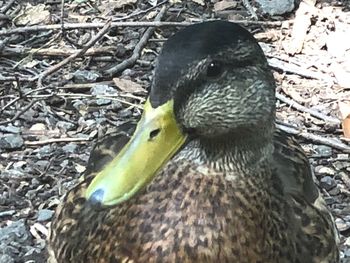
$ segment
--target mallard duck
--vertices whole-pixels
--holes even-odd
[[[133,135],[129,138],[131,127],[120,127],[121,132],[98,146],[93,156],[97,161],[91,163],[82,181],[69,192],[57,209],[51,228],[49,243],[50,262],[183,262],[304,263],[338,263],[337,234],[332,217],[313,181],[311,169],[305,154],[295,141],[275,128],[275,82],[264,54],[254,37],[242,27],[234,23],[219,21],[211,21],[188,26],[171,37],[165,42],[156,65],[150,93],[144,107],[144,111]]]

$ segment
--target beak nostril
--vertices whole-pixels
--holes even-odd
[[[153,139],[159,134],[160,130],[161,129],[156,129],[152,131],[151,131],[149,136],[149,140],[152,140]]]

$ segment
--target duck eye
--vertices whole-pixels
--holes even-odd
[[[207,73],[206,73],[208,77],[215,77],[219,76],[222,71],[222,66],[220,62],[216,61],[212,61],[208,66],[207,69]]]

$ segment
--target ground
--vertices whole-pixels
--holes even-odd
[[[60,1],[49,0],[35,1],[0,1],[0,220],[0,262],[46,262],[46,239],[51,218],[62,195],[75,184],[84,171],[93,144],[96,139],[123,122],[139,116],[148,90],[155,60],[164,40],[186,24],[217,18],[239,22],[253,32],[267,55],[278,85],[277,94],[277,126],[293,134],[301,142],[308,156],[325,199],[333,213],[341,235],[341,256],[343,262],[350,262],[350,141],[348,137],[350,132],[346,118],[350,112],[350,44],[348,40],[350,24],[350,1],[303,1],[288,13],[279,15],[264,14],[263,7],[254,2],[252,6],[236,1],[178,1],[171,6],[168,2],[127,0],[119,1],[104,0],[96,1],[65,1],[63,9]],[[150,30],[144,22],[153,22],[162,21]],[[66,29],[60,28],[63,21]]]

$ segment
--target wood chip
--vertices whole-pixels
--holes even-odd
[[[146,90],[139,84],[130,80],[118,78],[113,78],[113,80],[116,86],[121,90],[125,92],[134,93],[146,93]]]
[[[204,0],[193,0],[191,1],[200,5],[204,6],[205,4]]]
[[[315,0],[311,1],[303,1],[301,2],[297,11],[295,20],[292,32],[292,37],[289,43],[285,45],[284,44],[284,48],[289,54],[293,55],[297,53],[301,53],[307,33],[308,30],[311,24],[311,18],[313,13],[315,13],[315,9],[314,6],[316,2]]]
[[[237,6],[237,2],[233,1],[225,0],[221,1],[220,1],[214,4],[214,12],[216,12],[228,9],[233,8]]]

